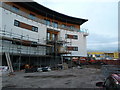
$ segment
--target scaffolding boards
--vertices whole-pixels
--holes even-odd
[[[12,64],[9,53],[6,52],[5,54],[7,62],[9,69],[10,73],[11,73],[15,72],[13,70]]]

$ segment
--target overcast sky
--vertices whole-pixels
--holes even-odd
[[[85,28],[89,30],[89,36],[87,38],[87,48],[88,50],[101,51],[117,51],[118,49],[118,0],[84,0],[33,0],[51,9],[64,14],[75,17],[81,18],[88,19],[88,22],[84,23],[81,27],[81,28]]]

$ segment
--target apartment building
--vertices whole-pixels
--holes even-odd
[[[64,61],[64,59],[69,60],[73,57],[85,57],[87,56],[86,43],[86,36],[88,36],[88,33],[86,29],[80,29],[81,25],[87,21],[89,20],[68,16],[52,10],[39,4],[35,2],[0,2],[0,13],[1,22],[0,23],[0,29],[1,43],[2,41],[0,48],[1,48],[2,58],[2,64],[5,65],[6,63],[6,53],[9,54],[14,68],[19,69],[23,68],[21,66],[25,64],[32,64],[38,66],[44,65],[49,66],[54,66]]]

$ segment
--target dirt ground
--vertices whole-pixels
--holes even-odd
[[[64,70],[58,70],[47,72],[42,72],[28,73],[24,73],[24,71],[19,72],[15,72],[15,75],[11,76],[9,76],[3,75],[2,78],[3,87],[21,88],[96,88],[95,84],[97,84],[95,83],[103,80],[103,75],[102,77],[101,70],[98,68],[88,67],[84,67],[81,69],[79,69],[75,67],[75,68]]]

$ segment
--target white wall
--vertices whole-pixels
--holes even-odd
[[[3,20],[2,15],[2,8],[0,6],[0,31],[2,28],[2,18]]]
[[[62,36],[63,40],[67,40],[67,42],[71,42],[71,45],[70,43],[66,45],[69,46],[78,47],[78,51],[69,51],[72,53],[64,56],[87,56],[86,43],[86,37],[82,35],[84,34],[79,32],[73,31],[71,31],[61,30],[60,35],[61,38]],[[78,39],[65,39],[65,34],[76,35],[78,36]]]
[[[4,20],[2,22],[2,29],[6,31],[11,32],[20,35],[17,35],[13,37],[17,37],[15,38],[19,37],[20,39],[20,36],[18,36],[21,35],[26,36],[22,38],[24,39],[28,39],[34,41],[39,41],[36,39],[40,39],[41,43],[45,44],[46,43],[42,40],[46,38],[46,26],[44,25],[31,20],[15,14],[10,12],[11,11],[5,10],[2,9],[2,17]],[[14,26],[14,20],[19,20],[17,21],[23,22],[29,25],[32,25],[38,27],[38,32],[31,31],[27,29],[22,28]]]
[[[46,38],[46,30],[47,30],[45,25],[41,24],[31,20],[15,14],[11,12],[0,7],[0,12],[3,12],[1,13],[0,14],[0,19],[1,21],[1,17],[3,19],[1,23],[0,21],[0,27],[3,31],[4,30],[8,32],[12,32],[8,35],[6,34],[5,36],[9,37],[20,38],[21,40],[21,35],[26,36],[22,38],[24,39],[22,40],[29,40],[38,42],[38,38],[39,39],[39,43],[42,44],[46,44],[45,40]],[[19,20],[17,21],[23,22],[27,24],[32,25],[38,27],[38,32],[31,31],[26,29],[14,26],[14,20]],[[4,46],[6,50],[4,50],[2,51],[4,52],[9,51],[9,52],[18,53],[18,50],[16,46],[12,44],[10,44],[9,41],[6,45],[5,42],[3,48]],[[40,55],[45,55],[46,53],[46,49],[43,47],[39,47],[37,51],[35,47],[31,47],[30,50],[31,48],[31,52],[28,53],[29,54],[38,53]],[[22,46],[21,53],[28,54],[27,53],[26,49],[27,51],[27,46]],[[12,45],[11,48],[9,48],[10,46],[8,45]],[[16,50],[12,51],[10,50],[14,49]]]

